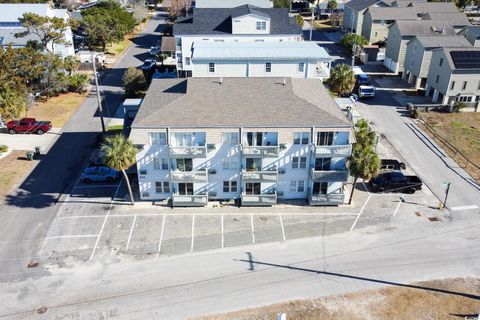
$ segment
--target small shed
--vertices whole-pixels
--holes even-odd
[[[362,49],[360,55],[360,60],[365,64],[370,63],[377,62],[378,55],[380,50],[378,45],[365,45]]]

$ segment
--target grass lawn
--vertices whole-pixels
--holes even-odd
[[[298,300],[218,315],[207,316],[197,319],[206,320],[267,320],[276,319],[277,313],[286,313],[288,320],[330,320],[337,319],[342,320],[347,319],[351,320],[370,319],[374,320],[435,319],[464,319],[464,317],[458,317],[453,314],[474,315],[478,314],[478,300],[457,295],[441,293],[426,290],[400,287],[389,286],[384,288],[336,296],[307,300]],[[480,279],[475,278],[440,280],[416,283],[419,286],[477,295],[480,293]]]
[[[327,20],[315,20],[313,23],[314,28],[317,29],[331,28],[331,22],[328,18]]]
[[[118,56],[122,54],[128,47],[131,43],[132,42],[132,38],[135,38],[145,27],[149,20],[148,20],[144,23],[142,23],[137,26],[132,34],[129,34],[125,36],[123,40],[117,43],[114,43],[106,46],[107,53],[112,54],[115,56]]]
[[[33,117],[39,120],[50,120],[53,127],[63,127],[64,125],[83,102],[87,96],[86,94],[72,93],[65,93],[67,94],[62,94],[56,97],[51,98],[45,102],[38,102],[30,109],[28,113],[28,117]]]
[[[28,161],[25,159],[26,155],[25,156],[26,151],[12,151],[10,154],[0,160],[0,204],[4,201],[5,197],[12,189],[16,185],[22,182],[22,181],[25,176],[31,169],[37,161]]]
[[[459,150],[474,163],[478,165],[480,164],[480,113],[464,112],[466,113],[449,113],[429,112],[420,114],[421,118],[434,128],[436,132]],[[480,180],[480,170],[477,170],[471,166],[467,166],[466,170],[478,181]],[[454,158],[461,165],[465,165],[465,160],[460,155]],[[443,149],[452,157],[454,156],[454,152],[448,148]]]

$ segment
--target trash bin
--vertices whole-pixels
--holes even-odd
[[[36,156],[40,155],[40,146],[35,146],[35,155],[38,155]]]
[[[28,151],[30,152],[26,152],[26,156],[29,161],[32,161],[34,157],[34,152]]]

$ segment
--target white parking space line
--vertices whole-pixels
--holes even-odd
[[[193,251],[194,247],[194,236],[195,220],[195,214],[193,214],[192,217],[192,223],[191,240],[191,251]]]
[[[87,238],[96,237],[99,235],[63,235],[59,236],[50,236],[46,237],[47,241],[49,239],[54,239],[71,238]]]
[[[365,183],[362,181],[362,184],[369,195],[371,194],[368,189]]]
[[[224,246],[224,216],[222,213],[221,218],[221,247],[223,250]]]
[[[160,253],[162,241],[164,232],[166,217],[166,215],[163,215],[161,230],[159,241],[159,243],[157,253]]]
[[[370,193],[367,199],[363,205],[359,213],[352,226],[351,227],[350,231],[352,231],[353,230],[361,215],[363,211],[371,197],[371,195]]]
[[[402,203],[402,201],[399,201],[399,202],[394,212],[393,217],[397,215],[395,214],[397,214],[400,207]]]
[[[133,221],[132,220],[132,224],[128,238],[126,246],[126,251],[128,251],[130,243],[131,238],[135,224],[137,217],[135,214]]]
[[[113,206],[114,199],[115,199],[117,195],[123,180],[118,184],[118,185],[114,195],[112,199],[108,210],[106,215],[105,216],[101,229],[99,233],[93,249],[90,257],[89,260],[92,261],[97,247],[104,229],[111,210]]]
[[[252,240],[252,244],[255,244],[255,233],[254,229],[253,214],[251,214],[251,224]]]
[[[284,226],[283,222],[282,215],[279,215],[280,222],[282,231],[283,242],[284,241],[286,240]]]
[[[453,211],[468,210],[472,210],[480,208],[476,205],[468,205],[470,206],[465,206],[451,207],[451,210]]]
[[[106,215],[87,215],[83,216],[67,216],[55,218],[58,220],[76,219],[85,218],[105,218]],[[110,217],[114,217],[118,215],[110,215]]]

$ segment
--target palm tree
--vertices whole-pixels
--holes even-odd
[[[354,192],[358,178],[361,178],[365,180],[369,180],[377,175],[380,169],[380,160],[375,150],[376,136],[375,132],[369,130],[368,122],[362,118],[355,126],[355,134],[356,142],[353,146],[352,150],[352,154],[348,161],[350,173],[354,178],[351,192],[349,200],[349,204],[351,204]]]
[[[338,64],[332,69],[329,81],[332,91],[342,96],[350,94],[353,90],[355,85],[355,76],[351,68],[346,64]]]
[[[105,164],[109,167],[118,171],[122,172],[126,182],[130,197],[132,206],[134,203],[134,199],[129,179],[126,173],[126,170],[136,163],[136,150],[129,139],[120,134],[112,136],[105,139],[105,141],[101,148],[101,149],[105,154]]]

